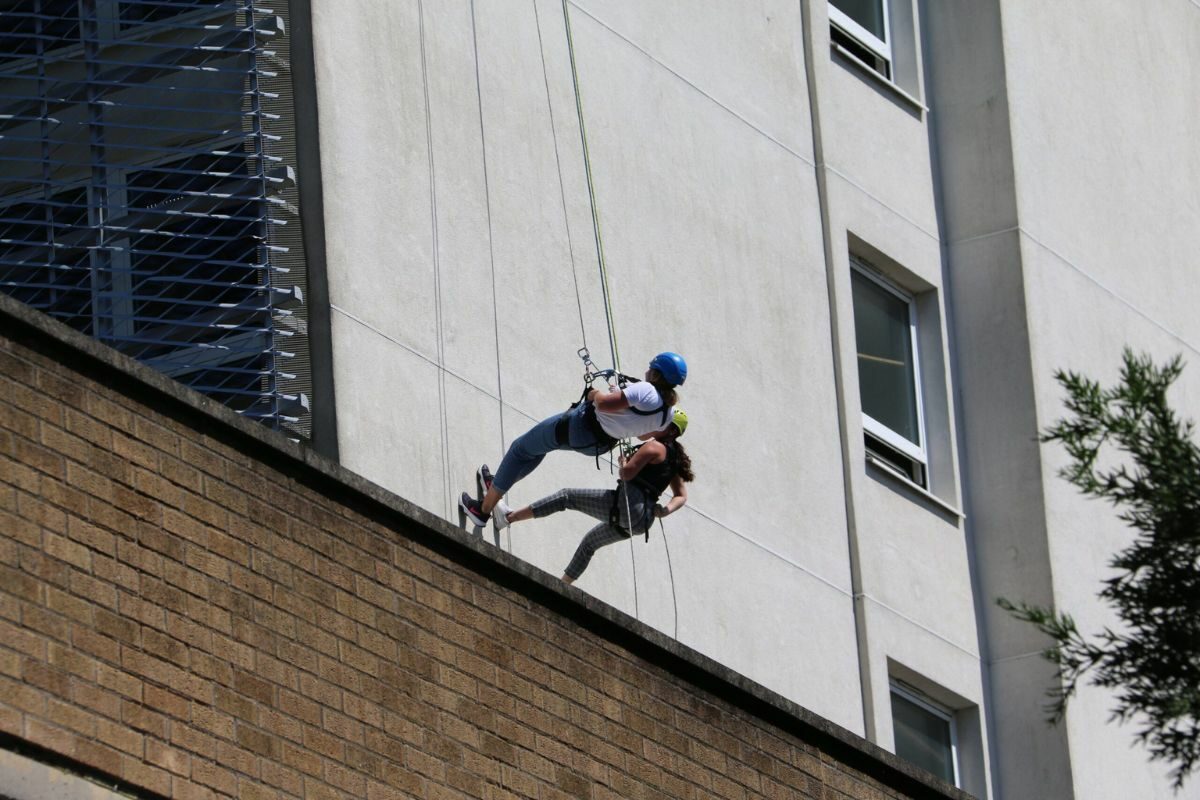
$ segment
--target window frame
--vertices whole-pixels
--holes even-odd
[[[961,771],[959,763],[959,753],[956,715],[954,710],[938,703],[916,689],[892,677],[889,681],[890,695],[896,695],[947,723],[950,736],[950,759],[954,786],[961,788]],[[895,745],[895,711],[892,705],[893,733],[893,752],[897,749]]]
[[[868,280],[907,304],[909,336],[912,358],[912,367],[918,435],[921,443],[916,444],[872,417],[863,409],[862,414],[864,431],[890,447],[920,464],[924,472],[928,473],[927,437],[925,427],[922,374],[920,364],[917,305],[914,295],[890,281],[859,256],[851,254],[850,259],[851,271]],[[856,341],[855,351],[856,367],[859,353]],[[854,306],[852,286],[852,306]]]
[[[833,0],[827,0],[830,23],[879,57],[887,66],[887,70],[883,77],[891,82],[894,71],[894,61],[892,49],[892,38],[890,0],[877,0],[881,6],[885,40],[881,40],[862,26],[834,4]]]

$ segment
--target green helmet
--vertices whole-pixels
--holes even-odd
[[[683,435],[687,428],[688,422],[688,415],[680,408],[675,406],[673,413],[672,424],[679,430],[679,435]]]

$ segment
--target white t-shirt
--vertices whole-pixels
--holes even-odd
[[[663,404],[661,396],[650,382],[641,381],[628,384],[623,392],[631,407],[644,411],[657,411],[657,413],[646,415],[635,414],[627,408],[616,412],[604,412],[597,407],[596,412],[597,419],[605,432],[617,439],[629,438],[664,429],[673,420],[670,410],[664,415],[661,408]]]

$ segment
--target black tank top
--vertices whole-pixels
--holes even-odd
[[[677,449],[674,442],[665,442],[667,455],[663,462],[644,466],[636,477],[633,482],[646,493],[650,502],[654,503],[669,486],[677,473],[678,466]]]

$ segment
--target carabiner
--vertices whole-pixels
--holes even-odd
[[[598,378],[604,378],[612,387],[614,378],[621,378],[615,370],[611,369],[607,369],[601,370],[594,364],[586,347],[582,347],[577,351],[577,355],[583,360],[585,368],[584,379],[585,384],[590,386],[592,382]]]

